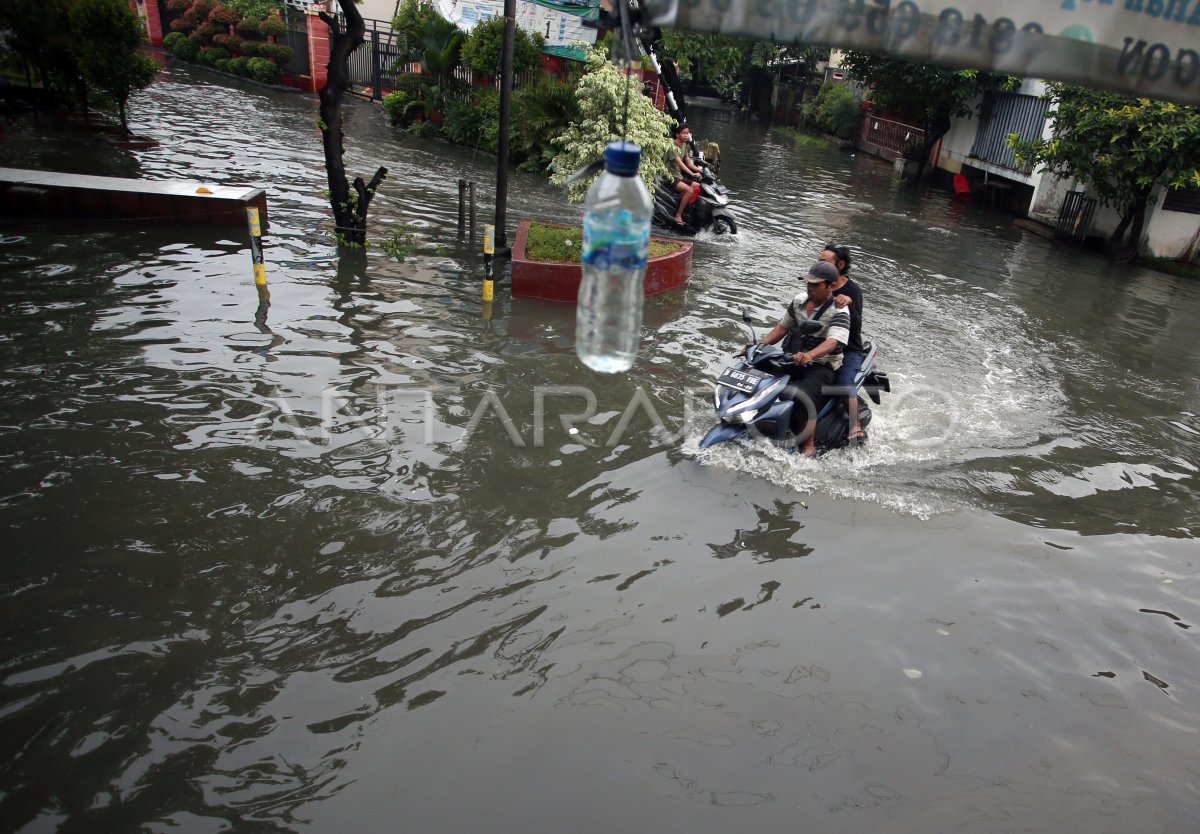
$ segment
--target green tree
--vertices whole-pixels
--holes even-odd
[[[440,17],[430,0],[404,0],[398,8],[397,13],[392,22],[393,31],[402,37],[401,50],[405,51],[413,44],[419,41],[429,22]]]
[[[601,158],[608,143],[622,138],[624,103],[628,99],[628,128],[625,138],[641,147],[642,159],[639,174],[651,190],[656,178],[666,172],[665,156],[675,146],[669,134],[672,119],[656,109],[649,98],[641,94],[641,78],[637,75],[624,75],[610,62],[602,49],[591,48],[587,57],[587,70],[576,85],[576,95],[579,105],[579,118],[552,141],[563,149],[550,164],[551,184],[562,185],[577,170]],[[570,184],[568,193],[571,200],[582,200],[594,178]]]
[[[139,16],[122,0],[76,0],[70,11],[71,28],[76,32],[80,72],[87,84],[117,103],[122,129],[128,134],[127,103],[132,93],[149,86],[157,73],[157,64],[140,49],[144,34]]]
[[[1156,186],[1200,188],[1200,108],[1060,84],[1050,84],[1047,96],[1053,103],[1052,138],[1021,142],[1015,134],[1009,138],[1019,160],[1036,163],[1059,179],[1073,178],[1087,183],[1100,202],[1117,210],[1122,220],[1110,237],[1116,260],[1126,262],[1138,256],[1149,197]]]
[[[954,69],[887,56],[852,51],[846,53],[843,63],[854,79],[870,87],[872,101],[888,113],[906,120],[923,130],[923,139],[907,151],[919,162],[914,184],[919,183],[933,146],[950,130],[954,119],[975,116],[984,105],[989,91],[1016,89],[1021,82],[1019,78],[972,69]]]
[[[475,25],[462,48],[462,59],[464,64],[475,72],[488,76],[496,75],[501,63],[505,20],[501,15]],[[515,74],[536,68],[540,59],[544,45],[544,39],[539,33],[531,33],[517,26],[514,39],[513,68]]]
[[[74,38],[69,17],[70,0],[3,0],[0,4],[0,50],[16,58],[19,63],[24,65],[27,81],[32,85],[36,79],[45,89],[53,91],[69,103],[74,95],[81,99],[86,108],[86,92],[80,76]]]
[[[810,73],[819,61],[829,60],[829,49],[799,44],[779,44],[769,41],[758,41],[732,36],[663,29],[661,49],[663,59],[672,61],[677,65],[681,79],[689,80],[694,77],[709,84],[724,98],[737,99],[755,71],[771,73],[779,63],[804,62]]]

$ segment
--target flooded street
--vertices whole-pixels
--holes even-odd
[[[377,250],[339,260],[331,237],[314,97],[215,85],[210,76],[173,64],[131,104],[131,127],[162,145],[133,155],[9,131],[4,165],[265,187],[271,212],[266,254],[270,307],[259,309],[245,232],[133,222],[64,228],[6,222],[0,232],[0,517],[5,532],[0,686],[0,830],[21,832],[560,831],[1194,832],[1200,828],[1200,547],[1200,356],[1196,348],[1200,285],[1145,269],[1120,269],[1017,229],[1008,215],[897,187],[890,166],[868,156],[802,147],[711,110],[694,111],[695,135],[719,141],[741,235],[697,240],[690,288],[648,301],[640,357],[629,375],[598,377],[575,358],[573,307],[511,298],[504,282],[488,319],[481,308],[479,243],[457,238],[457,179],[479,181],[480,222],[491,222],[494,158],[391,131],[380,108],[348,103],[347,170],[367,178],[382,163],[392,171],[370,210],[375,238],[412,223],[419,254],[401,264]],[[893,381],[862,449],[808,461],[762,446],[697,450],[712,413],[706,387],[746,338],[736,316],[748,305],[762,335],[827,240],[850,244],[865,297],[865,327]],[[582,211],[538,176],[513,172],[508,216],[577,221]]]

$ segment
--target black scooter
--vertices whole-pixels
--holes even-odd
[[[714,387],[713,404],[720,422],[707,433],[698,446],[703,449],[732,440],[764,437],[780,445],[799,451],[802,444],[790,431],[790,421],[793,408],[802,405],[781,397],[789,385],[790,358],[776,345],[759,345],[751,323],[748,310],[743,310],[742,319],[749,327],[752,341],[736,365],[725,370],[718,378]],[[846,396],[829,396],[817,416],[814,443],[819,454],[848,445],[849,418],[845,404]],[[873,416],[863,394],[876,404],[880,403],[880,393],[892,391],[887,374],[876,367],[877,350],[872,343],[864,343],[865,357],[854,384],[859,397],[859,421],[865,431]],[[806,320],[799,325],[801,334],[812,335],[820,331],[821,323]]]
[[[653,222],[658,226],[683,234],[693,235],[709,228],[716,234],[737,234],[737,224],[729,207],[729,198],[727,189],[717,181],[710,168],[702,164],[703,177],[700,182],[701,192],[695,203],[685,209],[683,215],[685,223],[681,226],[673,221],[679,204],[680,194],[672,188],[670,180],[660,179],[652,194],[654,203]]]

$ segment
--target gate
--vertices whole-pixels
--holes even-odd
[[[1095,199],[1085,197],[1083,192],[1073,191],[1065,195],[1058,219],[1056,230],[1058,235],[1072,239],[1082,244],[1085,240],[1090,229],[1097,202]]]
[[[394,66],[402,51],[402,38],[392,30],[391,22],[371,19],[364,19],[366,42],[347,58],[347,78],[350,84],[349,93],[375,101],[382,101],[383,97],[394,89],[396,77],[404,72],[404,68]],[[346,21],[339,14],[339,22],[344,27]]]

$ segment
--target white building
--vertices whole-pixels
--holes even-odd
[[[1051,137],[1050,122],[1045,117],[1049,103],[1041,98],[1047,88],[1044,82],[1027,79],[1018,92],[998,94],[990,112],[979,118],[957,120],[940,145],[937,167],[953,174],[965,173],[977,198],[999,204],[1075,236],[1109,236],[1121,221],[1117,212],[1092,201],[1086,185],[1072,180],[1059,180],[1048,174],[1017,164],[1008,145],[1008,135],[1017,133],[1025,140]],[[1194,259],[1200,246],[1200,190],[1171,191],[1158,187],[1152,195],[1143,231],[1142,251],[1154,257],[1182,257],[1190,252]]]

